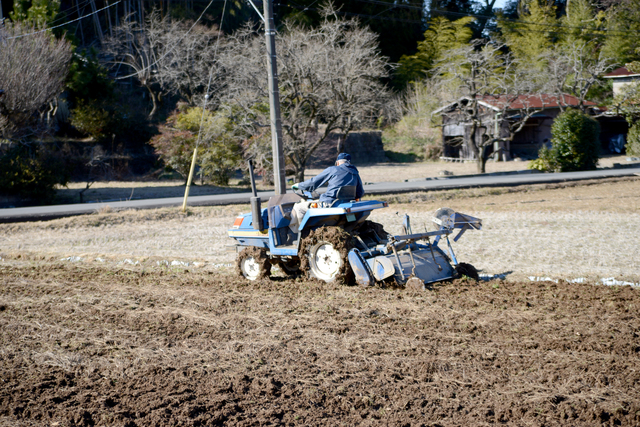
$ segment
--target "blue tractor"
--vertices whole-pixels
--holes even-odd
[[[269,277],[274,265],[287,275],[305,274],[309,277],[328,282],[340,281],[346,284],[356,283],[366,286],[388,282],[416,289],[424,289],[426,284],[466,275],[478,279],[478,273],[472,265],[457,262],[449,237],[458,228],[458,234],[452,239],[456,242],[467,229],[481,229],[481,220],[446,208],[439,209],[432,218],[438,230],[420,233],[412,233],[409,216],[404,215],[402,235],[391,235],[384,230],[383,226],[368,219],[371,211],[389,206],[386,202],[374,200],[355,200],[355,187],[344,187],[340,189],[337,200],[329,207],[319,207],[313,201],[318,195],[304,192],[272,196],[263,210],[256,191],[252,168],[249,167],[253,194],[251,198],[251,213],[239,214],[228,234],[236,243],[230,246],[238,253],[237,264],[238,273],[250,280]],[[302,201],[310,201],[309,208],[296,227],[290,227],[294,204]],[[439,247],[445,241],[445,248]]]

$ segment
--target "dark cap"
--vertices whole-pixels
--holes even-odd
[[[346,160],[350,162],[351,160],[351,156],[349,154],[345,153],[340,153],[337,158],[337,161],[342,160]]]

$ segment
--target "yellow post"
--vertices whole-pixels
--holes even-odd
[[[182,211],[185,212],[186,210],[188,197],[191,184],[195,168],[198,145],[195,146],[193,155],[189,174],[185,191],[184,199],[182,207]]]

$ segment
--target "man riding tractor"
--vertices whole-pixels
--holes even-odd
[[[327,168],[315,177],[300,183],[293,184],[292,189],[295,191],[305,191],[311,193],[328,182],[328,187],[325,193],[319,196],[319,201],[306,200],[296,203],[293,208],[293,213],[290,225],[291,230],[297,234],[299,224],[312,203],[316,203],[318,207],[331,207],[337,200],[344,199],[359,200],[364,194],[363,184],[356,167],[351,164],[351,156],[346,153],[340,153],[337,158],[335,165]]]

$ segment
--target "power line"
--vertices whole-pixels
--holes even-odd
[[[429,12],[434,12],[447,15],[451,15],[463,17],[472,17],[482,19],[502,21],[510,22],[516,24],[537,26],[554,27],[560,29],[574,29],[588,32],[590,34],[601,35],[598,33],[605,33],[617,35],[624,35],[635,34],[635,31],[623,31],[607,29],[595,29],[586,27],[572,26],[560,24],[540,23],[533,22],[510,18],[501,18],[495,15],[485,15],[469,13],[455,12],[438,9],[434,9]],[[378,15],[371,15],[348,12],[336,11],[337,14],[343,15],[364,17],[371,19],[393,21],[412,23],[423,23],[421,21],[398,18],[379,17]],[[394,4],[378,0],[358,0],[356,1],[367,3],[383,5],[391,5],[395,8],[403,8],[424,10],[421,7],[401,4]],[[308,10],[319,11],[319,9],[310,8],[310,6],[304,7],[293,2],[289,2],[292,4],[280,5],[301,10]],[[536,32],[536,30],[526,30],[530,32]],[[549,32],[544,30],[537,30],[540,32]],[[382,13],[392,9],[391,8],[381,12]]]
[[[212,65],[210,71],[209,81],[208,83],[203,110],[206,106],[206,102],[208,98],[210,89],[213,72],[214,67],[218,51],[219,44],[220,38],[222,31],[219,31],[217,36]],[[224,4],[222,13],[221,18],[220,28],[222,28],[223,23],[227,4],[227,0],[224,0]]]
[[[58,23],[67,19],[66,12],[67,11],[59,11],[58,15],[59,14],[60,14],[64,15],[50,22],[51,25]],[[92,1],[90,0],[86,0],[83,2],[78,4],[78,7],[81,7],[82,9]]]
[[[170,49],[156,61],[146,67],[145,67],[138,71],[126,76],[120,77],[115,77],[115,80],[120,80],[132,77],[152,67],[158,63],[174,50],[178,45],[191,31],[198,23],[202,18],[210,6],[213,4],[214,0],[211,0],[202,12],[198,18],[189,29],[174,45],[171,49]],[[225,1],[225,9],[226,7],[226,0]]]
[[[196,161],[197,152],[201,139],[202,129],[204,122],[206,107],[209,96],[209,92],[213,75],[213,71],[217,54],[221,31],[221,29],[218,34],[215,47],[213,61],[210,70],[208,83],[203,102],[202,113],[196,143],[193,154],[192,161],[186,187],[182,210],[185,211],[186,209],[189,191],[193,177]],[[227,4],[227,0],[225,0],[222,12],[221,18],[220,29],[222,26]]]
[[[367,3],[376,4],[384,6],[391,6],[394,8],[401,8],[418,10],[422,11],[426,10],[421,6],[416,6],[407,4],[388,2],[383,1],[379,0],[355,0],[360,2]],[[319,0],[315,0],[311,5],[307,6],[297,5],[301,7],[309,8]],[[365,16],[370,16],[369,14]]]
[[[631,33],[635,33],[635,31],[620,31],[605,29],[597,29],[585,27],[571,26],[562,24],[542,23],[533,22],[510,18],[503,18],[493,15],[483,15],[468,13],[455,12],[437,9],[435,9],[431,12],[435,12],[448,15],[453,15],[463,17],[471,17],[485,19],[494,19],[499,22],[502,21],[517,24],[550,27],[561,29],[573,29],[585,31],[589,31],[591,33],[596,34],[600,32],[606,32],[613,34],[627,35]],[[364,2],[368,0],[360,0]]]
[[[313,0],[315,1],[308,6],[304,8],[306,9],[303,9],[303,12],[307,10],[316,3],[317,3],[318,0]]]
[[[502,21],[525,25],[554,27],[560,29],[574,29],[583,31],[587,31],[591,34],[605,33],[622,35],[635,34],[635,31],[620,31],[608,29],[596,29],[587,27],[571,26],[562,24],[540,23],[510,18],[502,18],[495,15],[485,15],[469,13],[456,12],[438,9],[434,9],[429,12],[434,12],[447,15],[451,15],[463,17],[472,17],[482,19]],[[414,23],[422,23],[422,21],[404,19],[400,18],[394,18],[378,17],[378,15],[370,15],[348,12],[336,11],[336,13],[344,15],[365,17],[371,19],[395,21]],[[383,5],[392,5],[396,8],[406,8],[410,9],[423,10],[423,8],[416,6],[397,4],[390,3],[378,0],[358,0],[356,1],[367,3]],[[293,8],[302,9],[304,8],[300,5],[295,6],[291,5],[283,5]],[[318,9],[312,9],[307,7],[303,9],[318,11]],[[531,32],[536,30],[527,30]],[[546,32],[541,29],[540,32]]]
[[[8,37],[7,40],[15,39],[33,35],[41,33],[65,26],[72,23],[91,16],[116,5],[122,1],[118,0],[117,2],[102,8],[91,13],[77,18],[71,21],[66,22],[66,23],[55,26],[38,31],[11,37]]]
[[[395,8],[395,6],[391,6],[391,7],[373,16],[366,21],[365,24],[376,18],[385,13]]]
[[[55,24],[59,22],[63,21],[67,19],[67,16],[62,16],[50,22],[50,24]],[[92,0],[84,0],[83,2],[78,4],[77,7],[80,8],[80,7],[84,9],[85,6],[89,4]],[[59,11],[58,14],[66,15],[66,10],[64,11]]]
[[[357,1],[367,3],[383,5],[388,6],[393,6],[396,8],[400,8],[413,9],[422,11],[426,9],[425,8],[421,6],[417,6],[406,4],[402,4],[386,2],[378,0],[355,0]]]
[[[333,12],[339,15],[350,16],[356,16],[361,17],[378,20],[390,21],[410,23],[416,23],[421,24],[424,22],[420,20],[414,20],[398,18],[393,18],[381,17],[377,15],[371,15],[355,13],[349,12],[335,11]],[[284,6],[296,9],[303,10],[309,10],[318,12],[322,11],[320,9],[305,7],[299,5],[285,4],[279,4],[279,6]]]

